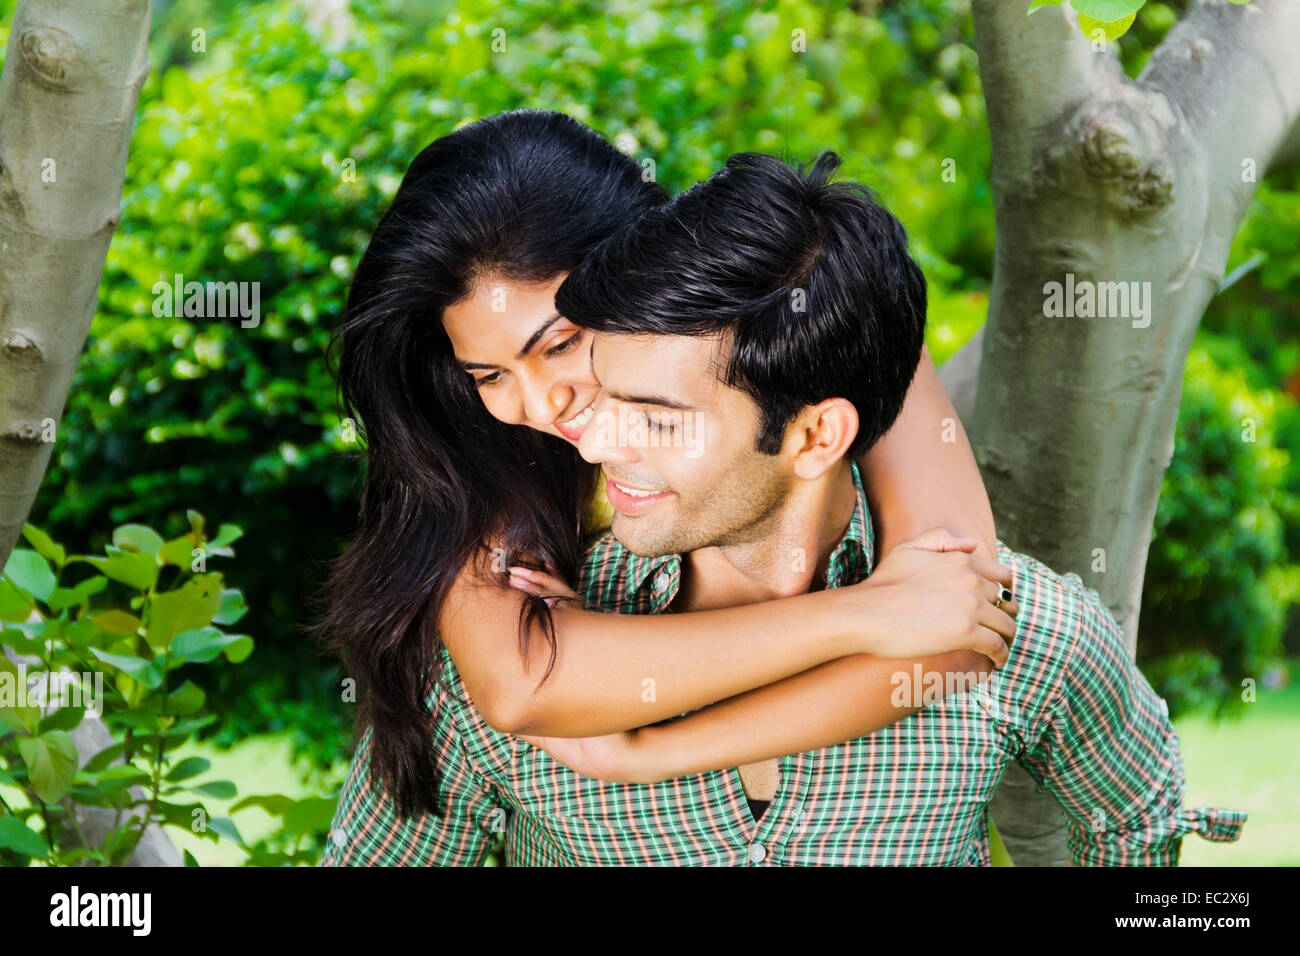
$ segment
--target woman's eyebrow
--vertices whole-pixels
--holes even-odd
[[[521,359],[525,357],[547,331],[561,316],[557,311],[533,332],[516,357]],[[457,358],[459,366],[466,371],[490,369],[495,369],[499,367],[491,364],[467,362]]]
[[[516,357],[520,359],[524,358],[553,324],[561,318],[560,314],[557,311],[533,332]]]

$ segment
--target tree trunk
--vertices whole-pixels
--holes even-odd
[[[95,311],[99,283],[118,216],[128,147],[139,91],[148,71],[149,0],[22,0],[16,9],[0,85],[0,568],[5,565],[32,505],[49,460],[76,362]]]
[[[1145,562],[1162,479],[1172,455],[1183,371],[1194,332],[1224,273],[1229,249],[1259,176],[1296,156],[1300,110],[1300,4],[1292,0],[1254,0],[1243,7],[1216,0],[1198,2],[1170,32],[1137,80],[1126,78],[1112,49],[1096,52],[1066,7],[1047,7],[1027,16],[1027,2],[973,0],[977,48],[992,140],[997,242],[988,320],[982,340],[970,434],[992,502],[1001,539],[1062,573],[1073,572],[1101,594],[1135,650]],[[1065,864],[1065,817],[1016,766],[1007,773],[991,810],[1013,861],[1024,866]],[[1141,296],[1119,317],[1050,317],[1049,282],[1099,292],[1092,305],[1122,309],[1120,283]],[[971,349],[945,379],[970,379]]]
[[[23,0],[16,8],[0,85],[0,569],[5,565],[28,515],[49,460],[76,362],[95,312],[99,283],[118,216],[128,148],[139,92],[148,72],[149,0]],[[180,865],[180,856],[158,827],[151,826],[137,847],[131,865]],[[99,720],[87,719],[71,733],[82,763],[112,741]],[[112,826],[114,811],[96,808],[71,807],[89,840],[101,839]]]

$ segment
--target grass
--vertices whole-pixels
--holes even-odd
[[[1241,720],[1216,724],[1207,717],[1186,717],[1174,722],[1181,744],[1187,780],[1185,806],[1207,806],[1247,810],[1249,817],[1236,844],[1214,844],[1194,835],[1183,839],[1181,866],[1300,866],[1300,721],[1300,660],[1290,661],[1291,680],[1278,691],[1260,690],[1257,701],[1248,705],[1247,713]]]

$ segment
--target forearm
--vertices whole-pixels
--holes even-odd
[[[978,552],[996,560],[996,532],[991,506],[967,434],[938,376],[927,349],[923,348],[921,360],[899,417],[891,429],[858,461],[875,521],[879,554],[887,554],[894,546],[932,528],[942,527],[954,534],[974,538],[979,542]]]
[[[912,695],[929,685],[924,676],[934,671],[942,677],[942,691],[967,686],[948,679],[951,674],[967,675],[971,683],[985,680],[993,667],[985,656],[969,651],[955,651],[925,659],[899,660],[857,655],[830,662],[785,680],[727,700],[662,726],[642,728],[636,736],[645,783],[746,764],[831,746],[875,732],[921,709]],[[914,687],[914,664],[922,665],[922,685]]]
[[[485,584],[465,592],[457,607],[444,614],[443,636],[470,694],[489,722],[502,731],[561,737],[588,737],[641,727],[765,685],[853,652],[866,623],[846,620],[831,592],[820,592],[754,605],[685,614],[636,615],[606,614],[561,606],[553,609],[558,649],[553,671],[539,686],[551,653],[538,625],[531,636],[526,657],[521,657],[517,636],[520,594],[512,589]]]

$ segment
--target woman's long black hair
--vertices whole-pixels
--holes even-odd
[[[330,571],[321,619],[312,629],[342,658],[361,688],[356,739],[371,727],[371,774],[393,797],[401,813],[438,812],[429,692],[438,675],[438,621],[451,584],[468,563],[482,569],[488,540],[501,541],[508,553],[550,562],[569,580],[575,580],[580,560],[582,513],[596,475],[566,442],[527,427],[505,425],[488,414],[469,376],[456,363],[442,320],[444,309],[471,294],[475,279],[493,274],[517,281],[546,281],[573,269],[591,249],[624,222],[667,199],[661,187],[643,178],[641,166],[582,123],[555,111],[517,110],[479,120],[431,143],[412,162],[356,269],[342,323],[332,337],[328,354],[337,377],[341,414],[355,422],[368,460],[357,533]],[[518,629],[522,652],[538,624],[556,658],[555,633],[547,606],[535,597],[525,602]]]

